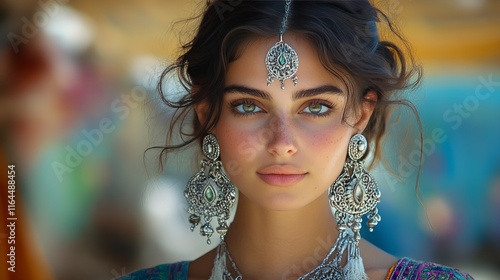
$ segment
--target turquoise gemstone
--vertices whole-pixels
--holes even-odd
[[[282,66],[286,64],[286,60],[283,54],[280,54],[279,58],[278,59],[279,64]]]
[[[204,191],[204,198],[210,203],[214,201],[215,197],[215,191],[211,185],[209,184],[208,184]]]

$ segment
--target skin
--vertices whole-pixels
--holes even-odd
[[[339,175],[345,160],[348,143],[351,136],[362,131],[367,124],[374,108],[373,103],[363,102],[358,114],[347,114],[348,118],[343,123],[342,118],[346,103],[346,86],[322,66],[313,45],[299,35],[285,34],[284,40],[295,49],[299,57],[300,66],[296,74],[299,79],[298,85],[294,86],[291,79],[285,80],[285,89],[281,90],[279,81],[266,85],[267,71],[263,59],[277,39],[255,39],[245,46],[238,58],[229,65],[225,82],[226,90],[222,112],[218,123],[211,133],[215,135],[221,148],[221,158],[230,179],[239,191],[239,200],[235,217],[226,236],[228,250],[245,279],[296,279],[321,263],[338,236],[335,220],[328,203],[327,190]],[[360,247],[366,271],[370,279],[384,279],[388,269],[396,259],[362,239]],[[189,279],[209,279],[216,252],[212,250],[190,264]],[[208,104],[200,104],[194,108],[198,117],[203,122]],[[376,101],[376,93],[368,92],[364,98]],[[301,96],[297,93],[309,93]]]

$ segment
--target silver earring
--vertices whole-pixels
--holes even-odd
[[[236,195],[236,189],[223,170],[222,162],[218,160],[220,153],[220,148],[214,135],[209,134],[204,137],[202,147],[203,154],[206,158],[201,161],[201,169],[189,180],[184,194],[187,200],[188,205],[189,221],[191,224],[191,232],[201,221],[200,234],[207,237],[207,244],[211,244],[210,238],[214,232],[211,222],[215,216],[218,221],[218,226],[216,229],[222,241],[228,229],[227,221],[230,215],[230,209],[234,203]]]
[[[366,214],[368,219],[367,224],[370,231],[373,231],[373,227],[377,225],[381,218],[378,212],[377,205],[380,201],[381,193],[374,179],[366,170],[362,159],[368,148],[368,144],[366,138],[361,134],[356,134],[350,140],[348,148],[348,156],[341,173],[329,190],[330,205],[334,208],[335,215],[340,235],[341,243],[346,244],[348,252],[348,261],[344,269],[345,274],[354,279],[365,279],[366,276],[359,251],[359,245],[361,224],[363,220],[362,216]]]

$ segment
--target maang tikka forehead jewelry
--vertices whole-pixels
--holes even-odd
[[[298,79],[295,75],[298,69],[299,63],[298,56],[295,50],[289,45],[283,41],[283,36],[286,31],[291,2],[291,0],[285,0],[285,12],[282,21],[279,34],[279,41],[270,48],[266,56],[265,62],[268,73],[267,82],[268,87],[276,78],[281,82],[281,89],[285,89],[284,81],[287,79],[292,78],[294,85],[297,85]]]

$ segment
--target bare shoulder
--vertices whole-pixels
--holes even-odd
[[[188,279],[191,280],[205,280],[209,278],[210,277],[216,252],[215,253],[215,248],[197,259],[192,261],[190,264],[188,272]]]
[[[389,270],[398,260],[397,258],[382,250],[369,242],[363,239],[360,244],[360,249],[366,271],[368,275],[370,280],[382,279],[380,280],[386,279]]]

